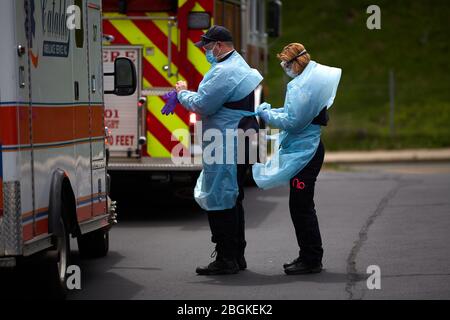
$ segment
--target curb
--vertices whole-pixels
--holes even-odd
[[[401,162],[435,161],[450,161],[450,148],[448,149],[424,149],[402,150],[387,150],[365,151],[352,151],[326,152],[324,163],[340,164],[363,163],[378,163]]]

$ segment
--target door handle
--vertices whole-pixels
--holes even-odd
[[[19,86],[20,88],[24,88],[25,86],[25,68],[22,66],[20,66],[19,69]]]
[[[91,87],[92,93],[96,93],[97,89],[97,84],[95,75],[92,75],[91,78]]]

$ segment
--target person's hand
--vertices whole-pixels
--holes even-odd
[[[177,92],[174,90],[173,90],[163,95],[162,99],[166,101],[166,103],[163,108],[162,107],[161,113],[165,115],[173,114],[174,112],[174,110],[178,102],[179,102],[177,98]]]
[[[259,112],[258,111],[258,116],[267,123],[269,119],[269,109],[264,109],[266,110],[263,110]]]
[[[266,110],[271,110],[271,105],[265,102],[263,102],[263,103],[258,106],[257,105],[256,112],[257,114],[258,112],[258,114],[263,111]]]
[[[186,81],[183,81],[181,80],[177,82],[175,87],[178,94],[181,90],[187,90],[187,85]]]

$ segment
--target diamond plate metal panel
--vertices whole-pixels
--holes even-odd
[[[22,231],[21,206],[20,195],[20,182],[16,181],[11,181],[9,182],[4,182],[3,188],[4,206],[4,213],[3,220],[1,224],[1,242],[3,245],[5,255],[21,255],[23,246]]]
[[[0,217],[0,257],[3,256],[4,256],[5,252],[4,241],[3,224],[3,217]]]

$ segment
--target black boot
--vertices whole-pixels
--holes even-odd
[[[245,253],[246,243],[245,239],[240,239],[238,243],[238,247],[236,259],[240,270],[244,270],[247,268],[247,264],[244,253]]]
[[[239,272],[239,266],[237,262],[238,251],[237,222],[237,214],[235,206],[234,208],[220,211],[210,212],[208,214],[208,220],[210,225],[212,236],[211,241],[216,244],[217,259],[206,267],[201,267],[197,268],[196,273],[203,275],[232,274]]]
[[[300,259],[302,258],[298,257],[293,260],[289,262],[287,262],[283,264],[283,268],[285,269],[294,265],[297,263],[298,263],[302,260]]]
[[[196,272],[197,274],[202,275],[218,275],[235,274],[239,272],[239,267],[236,261],[237,260],[230,260],[223,257],[218,256],[215,261],[214,261],[207,266],[205,267],[197,267]]]
[[[284,270],[287,275],[298,275],[302,274],[319,273],[322,271],[322,263],[308,264],[302,261],[298,261],[286,267]]]
[[[247,267],[247,263],[244,255],[242,255],[237,258],[237,265],[238,263],[239,270],[245,270]]]

